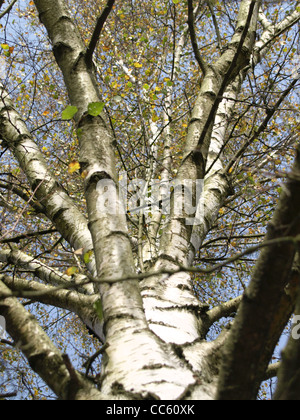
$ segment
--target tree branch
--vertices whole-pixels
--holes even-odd
[[[265,49],[281,35],[300,21],[300,13],[297,7],[293,13],[282,20],[279,24],[275,25],[269,24],[268,26],[266,19],[264,21],[265,32],[261,40],[257,43],[257,47],[255,53],[258,55],[262,53]],[[263,19],[263,15],[261,15],[261,20]]]
[[[149,278],[165,275],[172,276],[181,273],[206,274],[211,274],[218,271],[229,264],[235,262],[248,255],[253,254],[262,249],[291,244],[295,250],[299,247],[300,241],[300,235],[296,236],[297,237],[289,236],[267,241],[249,248],[220,263],[208,268],[190,267],[183,266],[179,262],[173,261],[173,265],[178,267],[174,269],[163,268],[160,270],[120,277],[121,276],[102,278],[95,278],[88,273],[76,282],[71,281],[67,282],[61,282],[61,285],[52,288],[53,292],[65,289],[66,290],[85,286],[90,283],[99,284],[111,284],[120,283],[132,280],[140,281]],[[48,293],[45,288],[45,291],[35,292],[23,292],[21,296],[12,292],[5,297],[16,296],[27,298],[38,298]],[[55,270],[48,268],[49,274],[37,273],[35,274],[39,277],[51,274],[52,273],[55,278],[62,280],[66,277],[69,278],[68,276],[56,274]],[[34,269],[48,267],[43,264],[35,260],[30,260],[36,268]],[[8,257],[3,254],[10,251],[2,251],[0,254],[0,261]],[[20,262],[19,260],[19,265],[25,265],[26,261]],[[17,252],[26,255],[19,251]]]
[[[88,328],[98,337],[101,342],[105,342],[105,338],[103,334],[103,322],[99,317],[95,309],[94,304],[99,301],[99,296],[97,295],[88,296],[74,290],[70,291],[70,289],[76,288],[76,283],[70,280],[65,286],[63,285],[56,287],[44,285],[39,283],[18,278],[14,276],[13,278],[5,275],[0,275],[0,280],[9,288],[6,294],[2,294],[0,298],[17,297],[29,298],[33,301],[42,303],[47,305],[51,305],[59,308],[67,310],[77,315]]]
[[[12,277],[4,275],[0,275],[0,280],[14,293],[10,293],[10,297],[19,297],[30,296],[33,301],[37,296],[36,300],[43,304],[55,306],[62,309],[65,309],[76,314],[82,318],[84,312],[87,319],[87,311],[92,319],[96,314],[93,306],[99,299],[98,295],[88,296],[84,295],[76,291],[70,291],[67,289],[58,290],[54,287],[41,284],[35,281],[29,281],[16,277]],[[9,298],[9,295],[5,296]]]
[[[236,47],[235,54],[225,76],[224,76],[218,93],[212,107],[203,130],[199,139],[198,145],[201,146],[204,141],[210,126],[213,122],[217,111],[227,87],[232,80],[242,71],[242,66],[238,64],[240,56],[243,51],[243,47],[246,40],[249,35],[249,31],[254,13],[256,5],[256,0],[252,0],[250,5],[248,14],[246,22],[239,40],[238,46]],[[237,26],[236,33],[238,33],[238,28]]]
[[[241,296],[220,305],[212,309],[206,313],[201,329],[202,336],[205,336],[212,325],[219,320],[224,317],[229,317],[233,314],[237,314],[236,313],[240,304],[242,300],[242,296]]]
[[[291,92],[295,86],[300,82],[296,78],[290,85],[282,94],[276,103],[273,108],[268,109],[267,115],[263,121],[260,126],[255,132],[253,136],[248,140],[245,143],[235,155],[227,165],[225,172],[231,172],[231,170],[239,161],[239,159],[244,153],[247,149],[266,129],[269,123],[277,112],[284,101]]]
[[[43,281],[48,284],[53,285],[69,286],[71,282],[71,278],[68,276],[61,273],[60,271],[46,265],[33,257],[26,254],[21,251],[17,250],[0,250],[0,262],[10,264],[24,270],[30,271],[37,277]],[[72,281],[73,286],[75,285]],[[85,276],[82,277],[85,278]]]
[[[207,74],[208,66],[204,59],[203,59],[199,49],[198,46],[196,32],[195,28],[194,13],[193,0],[188,0],[188,23],[191,41],[194,52],[195,57],[198,63],[200,68],[205,76]]]
[[[19,188],[15,186],[10,182],[5,181],[1,180],[3,181],[0,183],[0,188],[1,188],[13,193],[21,198],[25,203],[30,205],[34,210],[37,214],[44,214],[45,212],[44,206],[37,201],[35,197],[34,196],[32,200],[26,190]],[[7,182],[7,184],[3,183],[2,182]]]
[[[15,4],[18,0],[13,0],[11,4],[0,14],[0,19],[4,17],[7,13],[9,13]],[[2,6],[3,2],[2,3],[0,7]]]
[[[31,367],[47,384],[60,399],[67,400],[71,389],[72,393],[74,399],[103,399],[102,394],[93,387],[93,385],[78,374],[75,382],[71,377],[62,355],[49,338],[32,315],[23,306],[16,298],[0,299],[0,314],[5,317],[7,331],[27,359]],[[4,295],[9,293],[9,289],[0,281],[0,292]]]
[[[96,25],[91,39],[85,55],[87,65],[90,65],[92,62],[92,58],[104,26],[113,8],[115,1],[116,0],[108,0],[106,5],[102,12],[102,14],[98,17]]]
[[[282,362],[277,362],[279,363],[274,363],[269,365],[264,377],[264,380],[268,380],[274,378],[275,376],[276,378],[281,367]]]
[[[8,398],[16,397],[17,395],[17,393],[15,392],[11,392],[13,393],[1,394],[0,395],[0,400],[2,400]]]
[[[0,243],[4,244],[9,243],[19,243],[21,240],[39,236],[46,235],[50,234],[57,233],[57,229],[46,229],[48,230],[44,230],[35,232],[27,232],[21,235],[19,235],[15,237],[2,240],[0,240]]]
[[[255,268],[250,285],[245,293],[225,348],[224,353],[223,365],[221,369],[218,393],[217,398],[221,400],[251,400],[256,398],[258,390],[272,356],[275,347],[279,340],[283,330],[294,309],[300,282],[299,270],[292,270],[297,247],[282,243],[263,249]],[[298,148],[295,166],[293,170],[294,176],[290,176],[268,229],[266,241],[275,241],[283,237],[287,234],[298,238],[300,231],[300,148]],[[245,366],[247,366],[247,376],[243,375]]]
[[[1,115],[0,136],[7,145],[26,175],[29,182],[34,193],[34,197],[43,207],[43,212],[52,222],[64,239],[75,249],[84,248],[84,253],[93,249],[93,245],[91,236],[86,219],[76,206],[74,201],[68,194],[60,184],[50,170],[44,156],[35,142],[26,125],[22,118],[16,110],[8,93],[0,82],[0,109]],[[89,271],[95,275],[95,262],[93,256],[88,265]]]
[[[213,7],[212,3],[211,5],[211,0],[207,0],[207,2],[210,12],[212,16],[213,22],[216,32],[217,37],[218,45],[219,50],[222,52],[222,39],[220,31],[215,13]]]

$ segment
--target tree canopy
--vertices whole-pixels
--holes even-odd
[[[0,314],[0,399],[156,399],[167,400],[300,399],[299,357],[300,345],[292,316],[300,314],[299,276],[300,210],[299,88],[300,84],[300,1],[292,0],[38,0],[0,0]]]

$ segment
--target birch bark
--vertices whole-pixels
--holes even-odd
[[[95,76],[92,69],[87,67],[84,55],[84,49],[77,30],[69,16],[62,0],[57,0],[50,2],[54,7],[49,8],[49,2],[45,0],[36,0],[35,3],[51,40],[57,61],[62,71],[71,103],[79,109],[76,119],[78,126],[81,130],[80,141],[81,156],[80,161],[87,174],[85,181],[86,195],[89,217],[89,227],[92,235],[96,260],[98,279],[104,278],[129,277],[134,274],[134,263],[125,215],[116,215],[100,212],[98,204],[100,199],[97,189],[97,183],[103,179],[110,180],[115,186],[116,196],[118,197],[117,183],[113,155],[111,135],[102,116],[92,117],[87,114],[89,104],[100,100],[98,91],[95,84]],[[173,399],[178,398],[190,386],[196,383],[193,373],[189,369],[169,347],[167,352],[164,344],[149,330],[139,289],[139,284],[135,281],[128,281],[115,284],[104,284],[99,287],[104,313],[106,337],[108,344],[103,365],[103,376],[102,391],[107,394],[116,387],[124,389],[125,394],[133,390],[145,398],[153,393],[159,398]],[[120,343],[122,343],[122,352],[120,352]],[[208,397],[204,391],[203,396]]]
[[[210,67],[202,83],[200,92],[194,108],[187,135],[187,143],[183,162],[178,172],[178,180],[183,183],[187,179],[191,180],[204,179],[208,153],[211,146],[211,158],[218,153],[224,140],[224,133],[218,131],[227,129],[227,125],[223,123],[225,111],[221,108],[215,125],[216,115],[220,104],[219,93],[227,88],[249,62],[255,43],[255,38],[254,34],[257,26],[259,6],[258,2],[245,1],[242,2],[236,30],[228,49],[214,65]],[[202,313],[202,305],[194,296],[190,275],[182,273],[169,277],[149,278],[142,282],[142,293],[146,315],[152,330],[161,337],[178,344],[195,341],[199,335],[200,322],[197,315]],[[198,232],[192,236],[192,228],[186,224],[186,217],[179,217],[171,213],[171,219],[162,236],[159,257],[154,267],[155,272],[165,268],[174,269],[180,264],[185,266],[192,261],[195,250],[200,245]],[[211,206],[207,213],[213,222],[223,200],[230,193],[230,186],[227,177],[216,169],[218,181],[215,176],[211,190],[214,195],[206,196],[206,205]],[[203,218],[198,229],[210,227]],[[230,69],[233,59],[238,62],[232,75]],[[191,240],[194,245],[194,249],[189,255]],[[215,129],[213,141],[211,136]]]

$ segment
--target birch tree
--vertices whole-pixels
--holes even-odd
[[[300,5],[298,1],[243,0],[239,1],[198,1],[36,0],[21,2],[0,2],[1,32],[0,132],[2,169],[0,179],[1,230],[0,317],[7,334],[1,338],[0,398],[92,400],[136,399],[177,400],[252,400],[264,397],[262,383],[278,376],[278,387],[273,399],[299,399],[297,325],[292,327],[290,340],[284,355],[274,362],[276,348],[288,330],[291,317],[299,312],[300,175],[299,122],[299,37]],[[19,382],[19,395],[12,388]]]

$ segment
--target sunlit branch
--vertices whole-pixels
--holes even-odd
[[[35,281],[29,281],[16,277],[12,277],[5,275],[0,275],[0,279],[12,292],[12,296],[21,297],[23,293],[31,294],[32,299],[35,295],[39,302],[48,305],[53,305],[74,313],[81,317],[87,317],[87,315],[91,318],[97,315],[93,306],[99,299],[98,295],[88,296],[75,291],[71,291],[67,289],[56,290],[56,288],[51,286],[41,284]]]
[[[28,255],[21,251],[17,250],[13,251],[9,250],[1,250],[0,255],[0,262],[13,265],[20,269],[26,270],[32,272],[35,276],[39,278],[43,281],[48,284],[55,285],[62,285],[64,288],[67,284],[69,286],[71,281],[72,287],[76,286],[76,277],[75,280],[75,285],[70,277],[53,268],[48,266],[40,261]],[[81,279],[82,282],[82,276]]]
[[[226,318],[228,317],[235,316],[239,306],[242,300],[242,296],[238,297],[220,305],[212,309],[206,313],[206,317],[201,328],[201,332],[203,336],[205,336],[210,328],[214,323],[218,321],[222,318]]]
[[[282,363],[281,362],[270,364],[266,372],[266,374],[264,380],[273,379],[271,378],[277,377],[280,367],[281,369]]]

